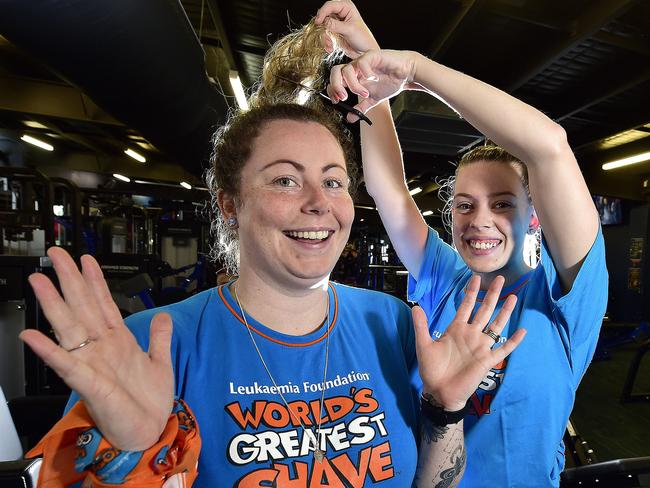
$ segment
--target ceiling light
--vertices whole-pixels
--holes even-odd
[[[128,148],[123,152],[129,156],[134,159],[142,163],[146,163],[146,159],[145,157],[129,148]]]
[[[598,149],[608,149],[632,142],[643,138],[650,137],[650,132],[643,130],[636,130],[632,129],[627,131],[622,132],[609,137],[603,140],[597,145]]]
[[[423,191],[421,187],[416,187],[409,191],[409,194],[412,196],[417,194]]]
[[[47,143],[35,138],[25,134],[25,135],[21,136],[21,140],[45,150],[49,151],[53,151],[54,149],[55,148],[51,145]]]
[[[22,122],[25,126],[36,129],[48,129],[48,127],[44,125],[39,122],[31,120],[23,120]]]
[[[190,190],[192,189],[192,186],[188,183],[184,181],[181,181],[180,184],[183,188]]]
[[[428,216],[433,214],[434,212],[430,210],[427,210],[423,212],[422,213],[423,216]]]
[[[236,98],[239,108],[244,111],[248,110],[249,108],[248,102],[240,79],[237,71],[233,70],[230,70],[229,75],[230,82]]]
[[[127,177],[123,175],[116,173],[115,174],[114,172],[113,177],[117,179],[125,182],[129,182],[131,181],[130,178]]]
[[[609,170],[626,166],[649,160],[650,160],[650,152],[645,152],[637,155],[622,159],[609,162],[602,165],[602,170]]]

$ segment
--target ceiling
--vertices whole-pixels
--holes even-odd
[[[229,69],[238,71],[246,87],[259,77],[266,47],[293,26],[306,22],[319,8],[321,1],[205,0],[114,2],[83,2],[79,0],[4,0],[0,5],[0,135],[27,131],[53,140],[63,151],[42,164],[111,174],[116,169],[167,179],[199,177],[209,152],[209,135],[225,119],[229,105],[234,103],[228,80]],[[492,84],[541,109],[565,128],[593,193],[645,200],[642,182],[650,173],[650,162],[604,174],[600,167],[603,162],[650,150],[650,0],[419,0],[402,2],[398,11],[392,2],[360,0],[356,4],[383,47],[417,50],[444,64]],[[482,136],[436,99],[415,92],[402,94],[393,103],[393,112],[403,148],[409,187],[420,186],[426,190],[415,197],[422,210],[437,208],[435,179],[451,174],[459,153],[483,141]],[[148,166],[138,166],[122,154],[128,144],[148,155]],[[25,155],[26,165],[40,158],[33,156]],[[367,196],[361,196],[360,204],[371,204]]]

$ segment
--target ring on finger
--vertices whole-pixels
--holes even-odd
[[[493,331],[492,329],[488,327],[487,329],[482,332],[487,335],[494,340],[495,343],[499,342],[501,336]]]
[[[95,340],[93,338],[92,340],[89,336],[87,339],[82,342],[78,345],[74,347],[68,349],[64,348],[67,352],[71,352],[77,350],[78,350],[88,345]]]

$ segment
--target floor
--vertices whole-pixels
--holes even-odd
[[[630,363],[639,347],[636,342],[610,349],[610,359],[593,362],[585,375],[577,393],[576,401],[572,415],[574,426],[594,451],[597,461],[603,461],[622,458],[650,456],[650,402],[621,403],[620,398]],[[642,360],[633,392],[650,392],[650,351]]]

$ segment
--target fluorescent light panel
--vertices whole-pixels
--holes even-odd
[[[142,163],[146,163],[146,159],[145,157],[129,148],[128,148],[123,152],[129,156],[134,159]]]
[[[423,211],[422,214],[424,216],[428,216],[433,214],[433,211],[429,210],[425,210],[427,211]]]
[[[247,98],[244,91],[243,86],[239,77],[238,72],[234,70],[230,70],[229,75],[230,82],[236,98],[239,108],[244,111],[249,109]]]
[[[184,181],[181,181],[180,184],[183,188],[190,190],[192,189],[192,186],[188,183]]]
[[[53,151],[54,147],[51,145],[45,142],[25,134],[24,135],[20,137],[23,141],[48,151]]]
[[[645,152],[637,155],[622,159],[609,162],[602,165],[602,170],[609,170],[618,168],[650,160],[650,152]]]
[[[409,194],[412,196],[417,194],[423,191],[421,187],[416,187],[409,191]]]
[[[117,179],[125,182],[129,182],[131,181],[130,178],[127,177],[123,175],[116,173],[115,174],[114,172],[113,177]]]

